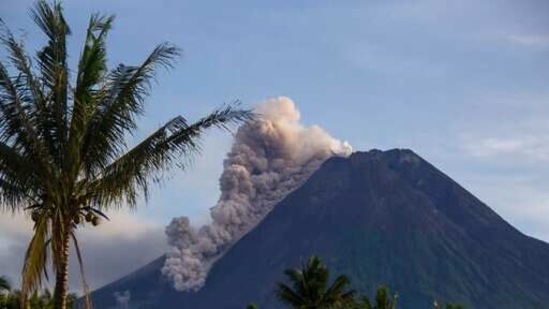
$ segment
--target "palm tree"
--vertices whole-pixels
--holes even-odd
[[[284,272],[291,283],[291,286],[281,283],[277,283],[277,295],[280,300],[293,308],[306,309],[320,309],[343,308],[353,302],[355,291],[346,291],[347,286],[351,283],[347,276],[341,275],[336,278],[333,283],[329,285],[329,271],[320,258],[313,255],[301,269],[289,269]]]
[[[396,309],[398,297],[398,294],[394,294],[391,298],[389,289],[385,286],[380,286],[377,291],[375,297],[375,302],[376,304],[374,308],[377,309]]]
[[[97,14],[91,16],[77,68],[73,71],[67,67],[67,39],[71,32],[65,20],[61,5],[57,2],[50,4],[44,0],[38,0],[31,12],[31,16],[46,36],[47,42],[32,58],[28,56],[23,45],[3,23],[0,41],[7,49],[7,61],[0,63],[0,208],[14,212],[25,210],[34,221],[33,236],[26,252],[22,280],[22,295],[28,295],[42,285],[43,277],[47,278],[46,263],[50,261],[55,275],[54,308],[66,308],[67,300],[69,249],[72,239],[82,271],[82,262],[75,231],[87,223],[97,225],[104,211],[112,207],[134,207],[141,194],[146,200],[151,185],[159,182],[167,171],[187,165],[189,156],[199,150],[199,139],[205,130],[212,127],[225,127],[253,117],[250,111],[227,105],[190,124],[181,116],[175,117],[128,151],[126,136],[136,133],[138,117],[143,115],[151,84],[158,69],[172,67],[180,49],[166,43],[156,46],[140,65],[121,64],[112,69],[107,68],[106,38],[113,22],[113,17]]]

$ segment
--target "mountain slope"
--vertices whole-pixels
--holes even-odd
[[[385,283],[400,294],[400,308],[429,308],[434,300],[460,302],[471,308],[549,308],[549,245],[520,233],[484,204],[441,172],[409,150],[356,152],[348,158],[331,158],[300,188],[289,195],[253,230],[233,246],[213,267],[204,288],[197,293],[175,292],[159,273],[163,261],[162,257],[140,270],[95,292],[94,300],[100,309],[116,306],[114,292],[131,291],[130,308],[244,308],[249,302],[256,302],[260,308],[280,308],[273,291],[276,282],[284,280],[283,269],[297,266],[311,254],[321,255],[334,272],[347,274],[351,277],[354,287],[371,295],[378,284]]]

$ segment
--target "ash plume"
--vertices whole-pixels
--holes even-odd
[[[169,247],[162,273],[172,280],[176,289],[180,291],[197,291],[204,285],[210,267],[230,246],[259,223],[286,195],[298,187],[328,158],[335,155],[346,156],[352,152],[350,145],[333,138],[318,126],[305,127],[300,122],[300,113],[292,100],[286,97],[280,97],[263,102],[255,111],[260,115],[260,119],[248,122],[238,129],[231,149],[224,161],[224,169],[219,181],[221,194],[217,203],[210,211],[212,222],[198,229],[192,226],[187,217],[174,218],[166,229]]]

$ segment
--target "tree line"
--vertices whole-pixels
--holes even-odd
[[[25,299],[20,290],[13,290],[10,282],[4,277],[0,277],[0,309],[55,309],[53,295],[47,288],[40,291],[36,290],[28,296],[26,302],[23,300]],[[77,294],[71,292],[67,297],[67,306],[72,309],[78,298]]]
[[[372,300],[366,295],[349,288],[351,284],[351,280],[345,275],[337,275],[334,280],[330,282],[330,271],[320,257],[313,256],[300,268],[288,269],[284,272],[288,282],[281,282],[277,283],[275,292],[279,301],[289,308],[300,309],[397,309],[398,299],[398,293],[392,293],[388,287],[382,285],[377,290]],[[433,309],[464,309],[463,305],[455,304],[449,304],[443,305],[434,300],[433,305]],[[260,309],[254,304],[250,304],[246,309]]]

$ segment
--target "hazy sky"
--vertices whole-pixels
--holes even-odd
[[[174,71],[160,75],[149,105],[149,114],[142,120],[143,135],[178,113],[194,119],[223,103],[240,100],[249,107],[267,98],[282,95],[292,98],[300,109],[305,123],[320,125],[337,138],[349,141],[356,150],[410,148],[442,170],[490,206],[505,219],[525,233],[549,242],[549,53],[549,2],[545,0],[477,0],[265,1],[199,1],[161,0],[153,1],[77,0],[65,2],[66,15],[74,33],[71,42],[71,64],[76,61],[90,12],[116,13],[116,21],[109,42],[111,64],[140,61],[157,43],[168,41],[184,48],[184,57]],[[111,280],[161,254],[164,247],[162,229],[173,216],[189,215],[197,222],[204,222],[216,200],[217,184],[224,154],[230,146],[231,135],[225,132],[211,132],[204,141],[204,156],[196,158],[194,168],[185,174],[179,174],[154,193],[150,203],[133,214],[119,213],[105,227],[107,231],[87,231],[82,234],[90,281],[96,286]],[[3,213],[0,218],[0,272],[16,277],[30,227]],[[25,35],[29,49],[35,47],[43,39],[28,17],[29,0],[0,0],[0,16],[17,33]]]

